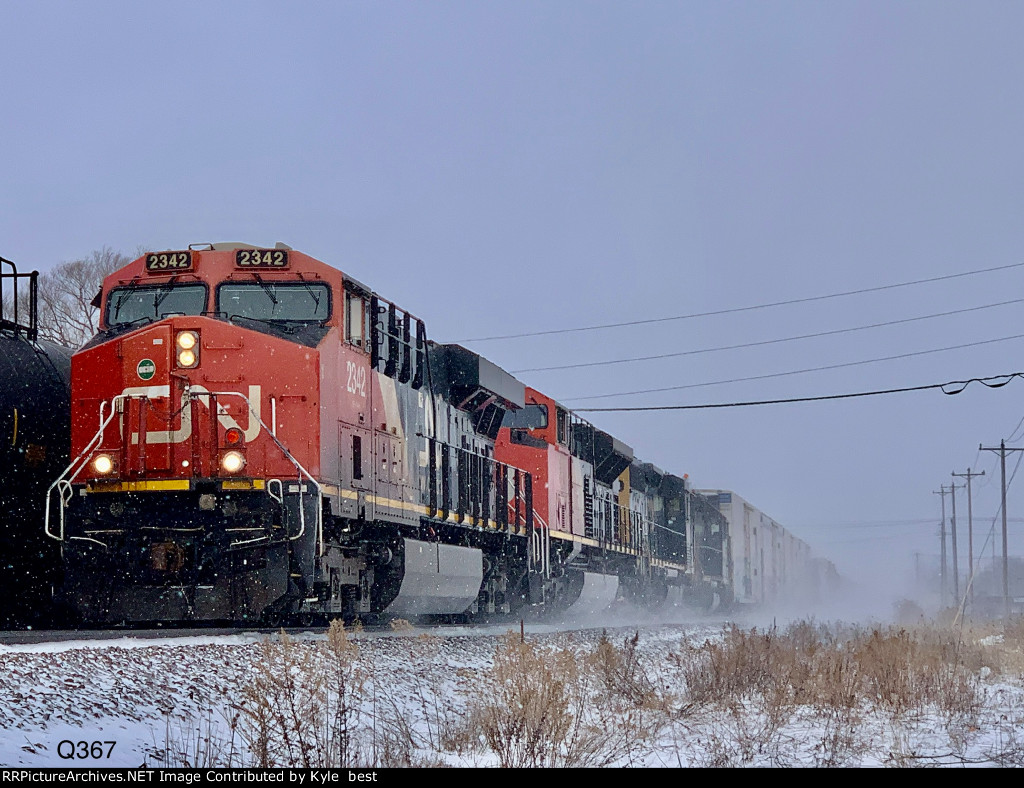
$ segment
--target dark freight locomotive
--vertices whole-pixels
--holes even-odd
[[[253,621],[390,616],[461,616],[468,619],[549,611],[622,599],[653,607],[678,598],[706,606],[732,598],[727,517],[681,478],[635,459],[631,448],[468,349],[429,341],[423,321],[337,269],[282,245],[271,250],[227,243],[144,255],[104,280],[100,332],[72,358],[72,465],[50,488],[44,532],[61,547],[65,579],[59,596],[87,622]]]
[[[14,263],[0,257],[0,628],[54,623],[54,612],[50,606],[53,585],[59,580],[61,565],[58,547],[40,532],[45,492],[54,478],[67,466],[69,459],[69,395],[71,350],[38,338],[38,317],[36,295],[37,273],[19,273]]]

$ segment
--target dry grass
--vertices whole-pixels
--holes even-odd
[[[637,657],[627,649],[618,654],[609,654],[609,645],[603,640],[596,658],[569,647],[543,648],[510,632],[497,648],[492,668],[477,675],[464,688],[468,700],[463,718],[466,730],[476,731],[480,742],[502,767],[599,767],[628,761],[651,733],[644,724],[644,712],[631,700],[638,690],[646,695],[636,669]],[[629,696],[615,708],[608,704],[599,682],[612,677],[613,682],[624,679]]]
[[[265,641],[262,647],[262,661],[257,665],[252,682],[245,687],[239,709],[241,716],[241,734],[256,767],[296,766],[306,768],[341,767],[355,765],[359,757],[354,731],[359,713],[359,700],[365,677],[355,664],[358,649],[348,636],[340,621],[334,621],[329,627],[326,648],[317,648],[307,644],[296,644],[282,631],[279,642]]]
[[[165,720],[164,742],[162,747],[154,748],[152,765],[161,768],[229,768],[241,766],[244,761],[238,730],[239,713],[217,715],[209,709],[204,715],[187,721],[166,715]]]
[[[872,747],[877,748],[879,737],[865,731],[865,720],[885,720],[893,745],[885,760],[897,764],[918,759],[918,753],[901,741],[901,733],[930,713],[944,718],[952,755],[963,752],[973,739],[986,698],[982,676],[994,660],[982,642],[961,630],[925,624],[908,627],[828,627],[804,621],[783,629],[754,630],[728,629],[719,641],[684,646],[673,658],[686,686],[690,703],[699,710],[723,709],[722,723],[709,734],[703,755],[706,765],[745,765],[761,761],[783,766],[788,751],[785,731],[800,719],[812,721],[817,743],[813,748],[816,765],[839,766],[857,763]]]
[[[976,712],[976,673],[986,660],[980,647],[967,644],[956,631],[924,627],[913,630],[897,627],[862,629],[826,628],[802,621],[783,631],[729,628],[720,642],[706,642],[700,646],[686,646],[674,657],[694,703],[704,704],[757,697],[776,705],[808,705],[820,710],[852,708],[865,702],[901,715],[933,704],[951,714]]]
[[[1024,676],[1024,617],[1017,616],[1009,619],[1004,623],[991,623],[972,626],[970,632],[973,641],[980,644],[986,666],[996,673],[1007,675]]]
[[[639,633],[615,642],[605,634],[593,644],[567,636],[547,647],[514,631],[500,640],[488,665],[446,672],[442,640],[425,634],[408,640],[412,660],[432,667],[419,683],[396,684],[393,676],[360,661],[359,650],[340,623],[332,625],[325,643],[295,643],[286,636],[264,643],[250,680],[218,740],[212,725],[183,728],[164,750],[166,765],[218,764],[310,767],[335,766],[428,767],[472,763],[513,768],[645,765],[653,762],[710,766],[785,765],[851,766],[869,762],[899,766],[966,762],[988,704],[986,677],[1011,669],[1024,653],[1024,620],[1000,626],[953,627],[919,622],[906,626],[862,627],[802,621],[781,629],[725,629],[719,638],[668,648],[668,658],[656,659],[643,650]],[[1009,765],[1024,764],[1024,741],[1017,743],[1024,711],[998,728],[1000,740],[976,762]],[[934,730],[918,724],[923,720],[941,720],[948,747],[936,755]]]
[[[625,639],[620,647],[616,645],[609,639],[607,632],[603,632],[594,652],[589,658],[588,666],[595,671],[610,705],[622,708],[646,708],[654,710],[665,710],[671,700],[659,690],[659,684],[653,676],[653,666],[646,664],[639,650],[639,632]]]

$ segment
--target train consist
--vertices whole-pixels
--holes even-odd
[[[351,618],[449,616],[478,620],[607,605],[619,598],[652,608],[677,599],[700,607],[769,600],[810,561],[809,550],[790,551],[784,561],[756,565],[753,585],[748,571],[756,546],[737,549],[726,494],[701,495],[688,480],[636,459],[630,447],[465,347],[429,341],[423,320],[335,268],[283,245],[269,250],[233,243],[145,254],[102,283],[100,332],[71,358],[71,465],[47,490],[44,532],[61,549],[64,578],[57,595],[85,623],[98,625],[140,622],[270,622]]]
[[[50,540],[44,538],[39,526],[43,516],[43,503],[47,486],[69,463],[69,399],[71,350],[38,338],[37,272],[21,273],[13,262],[0,257],[0,601],[0,628],[51,624],[58,620],[51,606],[53,586],[60,580],[60,549]]]
[[[726,558],[729,568],[727,585],[732,601],[738,606],[798,605],[809,600],[822,600],[832,597],[839,589],[839,579],[835,566],[826,559],[814,556],[809,545],[796,537],[775,520],[732,491],[724,490],[699,490],[700,494],[723,515],[725,528],[728,534]]]

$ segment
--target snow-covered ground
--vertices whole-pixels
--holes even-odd
[[[240,634],[148,640],[133,637],[0,647],[0,764],[7,766],[235,766],[251,764],[238,712],[266,670],[266,644],[279,636]],[[911,765],[1018,764],[1024,741],[1024,691],[1020,676],[983,665],[971,679],[982,701],[975,713],[958,715],[925,708],[898,715],[866,706],[844,714],[808,707],[780,713],[754,701],[730,708],[680,703],[665,713],[609,706],[587,723],[603,731],[616,750],[613,765],[654,766]],[[420,763],[459,766],[493,766],[501,761],[487,746],[452,743],[451,722],[473,692],[488,686],[480,677],[492,669],[497,648],[519,639],[519,629],[467,630],[452,628],[430,631],[405,625],[392,632],[349,632],[362,680],[353,719],[363,758],[381,746],[370,720],[390,718],[392,738],[400,716],[408,726],[408,742]],[[660,692],[684,699],[674,656],[682,649],[722,637],[721,621],[627,626],[604,630],[612,644],[622,646],[635,635],[639,661]],[[602,635],[602,628],[568,630],[552,626],[526,625],[525,641],[537,648],[592,655]],[[300,653],[322,650],[327,646],[323,631],[290,636]],[[636,741],[623,742],[632,729]]]

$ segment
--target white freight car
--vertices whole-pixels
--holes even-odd
[[[728,520],[728,562],[727,571],[735,603],[742,605],[754,605],[764,607],[795,601],[809,601],[808,596],[820,593],[817,575],[821,573],[820,563],[812,557],[810,546],[796,537],[779,523],[732,491],[707,489],[697,491],[709,499]]]

